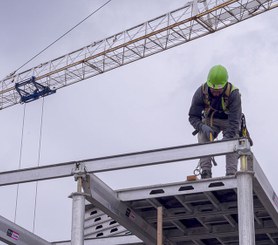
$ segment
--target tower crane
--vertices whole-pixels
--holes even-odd
[[[54,93],[59,89],[141,59],[213,33],[270,10],[278,7],[278,0],[194,0],[180,8],[129,29],[121,32],[77,50],[24,71],[10,74],[0,82],[0,109],[4,109],[20,103],[26,103]],[[233,153],[236,148],[246,152],[244,147],[235,140],[230,142],[216,142],[219,147],[212,148],[202,145],[187,147],[180,147],[154,151],[155,150],[134,154],[120,155],[113,157],[106,157],[88,160],[81,162],[73,162],[6,172],[0,174],[0,186],[72,176],[73,172],[80,179],[83,172],[93,173],[161,163],[166,161],[170,162],[186,160],[185,156],[190,152],[188,159],[194,159],[203,156]],[[114,198],[114,192],[109,192],[107,188],[95,179],[92,187],[96,182],[105,198],[97,199],[95,193],[91,192],[92,199],[96,202],[103,201],[99,205],[110,211],[109,215],[116,220],[122,214],[122,210],[130,211],[128,206],[124,206]],[[120,218],[121,222],[127,224],[131,231],[144,241],[152,241],[153,245],[156,238],[154,234],[147,234],[153,227],[139,220],[139,216],[129,218],[130,213],[124,212]],[[224,213],[225,209],[221,209],[220,204],[213,195],[207,194],[206,197],[219,214],[220,208],[224,216],[224,222],[229,223],[228,235],[233,236],[237,231],[234,219]],[[267,217],[269,222],[262,222],[258,216],[254,217],[259,224],[259,231],[265,230],[265,237],[274,243],[274,237],[277,233],[273,219],[273,226],[269,226],[271,220]],[[169,237],[178,242],[179,238],[181,243],[192,238],[185,231],[184,224],[176,221],[172,223],[182,235],[178,237],[174,233],[169,232]],[[193,234],[193,243],[203,244],[202,239],[209,239],[213,236],[217,236],[217,232],[210,230],[211,226],[204,225],[201,238]],[[14,239],[12,236],[20,236],[13,230],[18,230],[18,226],[0,218],[0,223],[15,227],[8,230],[8,238],[5,233],[0,234],[7,239]],[[20,230],[22,240],[30,239],[28,244],[49,244],[44,241],[38,242],[37,236],[32,236],[26,231]],[[266,199],[268,208],[272,206],[262,187],[256,194],[262,199]],[[191,191],[194,187],[184,185],[179,187],[178,191]],[[217,184],[218,185],[210,186],[211,190],[223,188]],[[190,206],[185,204],[190,217],[192,213]],[[196,184],[197,192],[204,187]],[[260,174],[263,183],[267,183],[262,174]],[[266,217],[266,213],[263,209],[259,211]],[[235,183],[233,179],[228,179],[229,183]],[[253,209],[246,205],[248,212]],[[130,227],[133,221],[135,228]],[[249,195],[253,195],[252,188]],[[162,194],[155,190],[157,195]],[[133,162],[131,158],[138,159]],[[184,204],[179,200],[179,205]],[[239,228],[239,232],[245,230]],[[156,205],[154,201],[152,205]]]
[[[193,0],[180,8],[124,31],[118,33],[102,40],[94,42],[89,45],[67,54],[36,66],[25,71],[9,75],[1,81],[0,87],[0,110],[17,104],[21,102],[26,103],[53,93],[58,89],[78,82],[103,73],[138,60],[213,33],[275,8],[278,6],[278,0],[216,0],[209,1],[203,0]]]

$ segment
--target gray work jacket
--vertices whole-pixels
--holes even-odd
[[[238,89],[234,89],[231,93],[228,98],[228,103],[227,107],[228,111],[224,120],[229,120],[229,127],[226,131],[224,137],[230,139],[228,138],[233,138],[238,134],[240,126],[242,110],[241,105],[241,96]],[[203,113],[206,107],[204,100],[205,96],[203,92],[202,85],[196,91],[192,99],[191,106],[189,112],[189,122],[196,130],[200,131],[203,123],[202,121],[204,118]],[[211,105],[216,104],[214,100],[219,100],[224,93],[221,96],[215,97],[209,95],[209,99],[211,103]],[[215,112],[214,118],[220,118],[217,115]],[[220,108],[214,108],[218,110],[222,108]]]

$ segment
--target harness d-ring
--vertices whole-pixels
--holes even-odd
[[[198,165],[194,171],[193,170],[193,174],[196,176],[199,176],[201,173],[200,165],[198,163]]]

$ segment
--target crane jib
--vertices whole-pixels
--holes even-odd
[[[0,110],[14,105],[20,102],[29,102],[35,99],[51,94],[51,89],[56,90],[112,70],[122,66],[141,59],[216,32],[257,15],[278,7],[278,0],[226,0],[200,1],[194,0],[182,7],[136,26],[123,31],[102,40],[96,42],[57,58],[43,63],[20,73],[13,72],[4,79],[0,81]],[[29,80],[31,76],[36,76],[36,82],[28,82],[39,89],[38,93],[34,92],[36,88],[30,92],[26,93],[26,89],[21,84],[25,79]],[[18,89],[14,86],[19,82]]]

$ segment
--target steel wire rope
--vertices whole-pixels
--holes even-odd
[[[36,55],[26,62],[20,67],[15,71],[17,71],[27,64],[43,52],[54,44],[65,36],[74,29],[81,24],[90,17],[101,9],[110,2],[113,0],[108,0],[108,1],[95,10],[89,15],[81,21],[79,22],[73,27],[45,48]],[[40,165],[41,152],[42,138],[43,119],[44,109],[44,97],[43,97],[41,113],[40,128],[39,137],[39,141],[38,156],[37,167],[41,166]],[[36,181],[35,192],[34,210],[33,215],[33,224],[32,231],[34,234],[35,230],[36,220],[37,209],[37,205],[38,185],[38,181]]]
[[[13,74],[15,73],[22,68],[41,54],[53,45],[64,37],[73,30],[80,25],[89,18],[100,10],[105,6],[111,2],[113,0],[108,0],[85,18],[79,22],[62,35],[55,40],[37,54],[28,60],[22,65],[13,72]],[[26,104],[24,104],[23,120],[22,124],[21,137],[20,147],[19,160],[18,170],[19,169],[21,168],[22,160],[23,140],[25,123],[26,109]],[[43,117],[44,105],[44,99],[43,97],[42,108],[41,117],[40,134],[39,139],[38,160],[38,167],[40,163],[41,152],[41,148],[42,128]],[[35,227],[36,211],[37,199],[38,185],[38,181],[36,182],[35,195],[34,211],[33,218],[33,227],[32,229],[34,233]],[[14,222],[16,222],[17,212],[18,203],[19,189],[19,184],[17,185],[16,196],[15,210],[14,217]]]
[[[41,154],[42,139],[43,127],[43,122],[44,110],[45,98],[43,97],[42,99],[41,114],[40,122],[39,137],[38,153],[37,166],[38,167],[40,166]],[[36,218],[37,210],[37,204],[38,186],[38,181],[36,181],[35,190],[34,210],[33,215],[33,223],[32,232],[35,233]]]
[[[38,53],[28,60],[22,65],[13,72],[10,74],[14,74],[19,70],[29,63],[45,51],[53,45],[60,40],[69,33],[85,21],[100,10],[105,6],[113,0],[109,0],[107,1],[95,10],[90,14],[75,25],[67,31],[62,35],[55,40],[42,50]]]
[[[21,132],[20,148],[19,153],[19,160],[18,169],[20,169],[21,168],[22,160],[23,141],[24,133],[25,122],[26,110],[26,104],[24,104],[23,115],[22,125]],[[14,219],[14,223],[16,223],[17,213],[18,202],[19,190],[19,184],[17,184],[16,197],[15,206]]]

